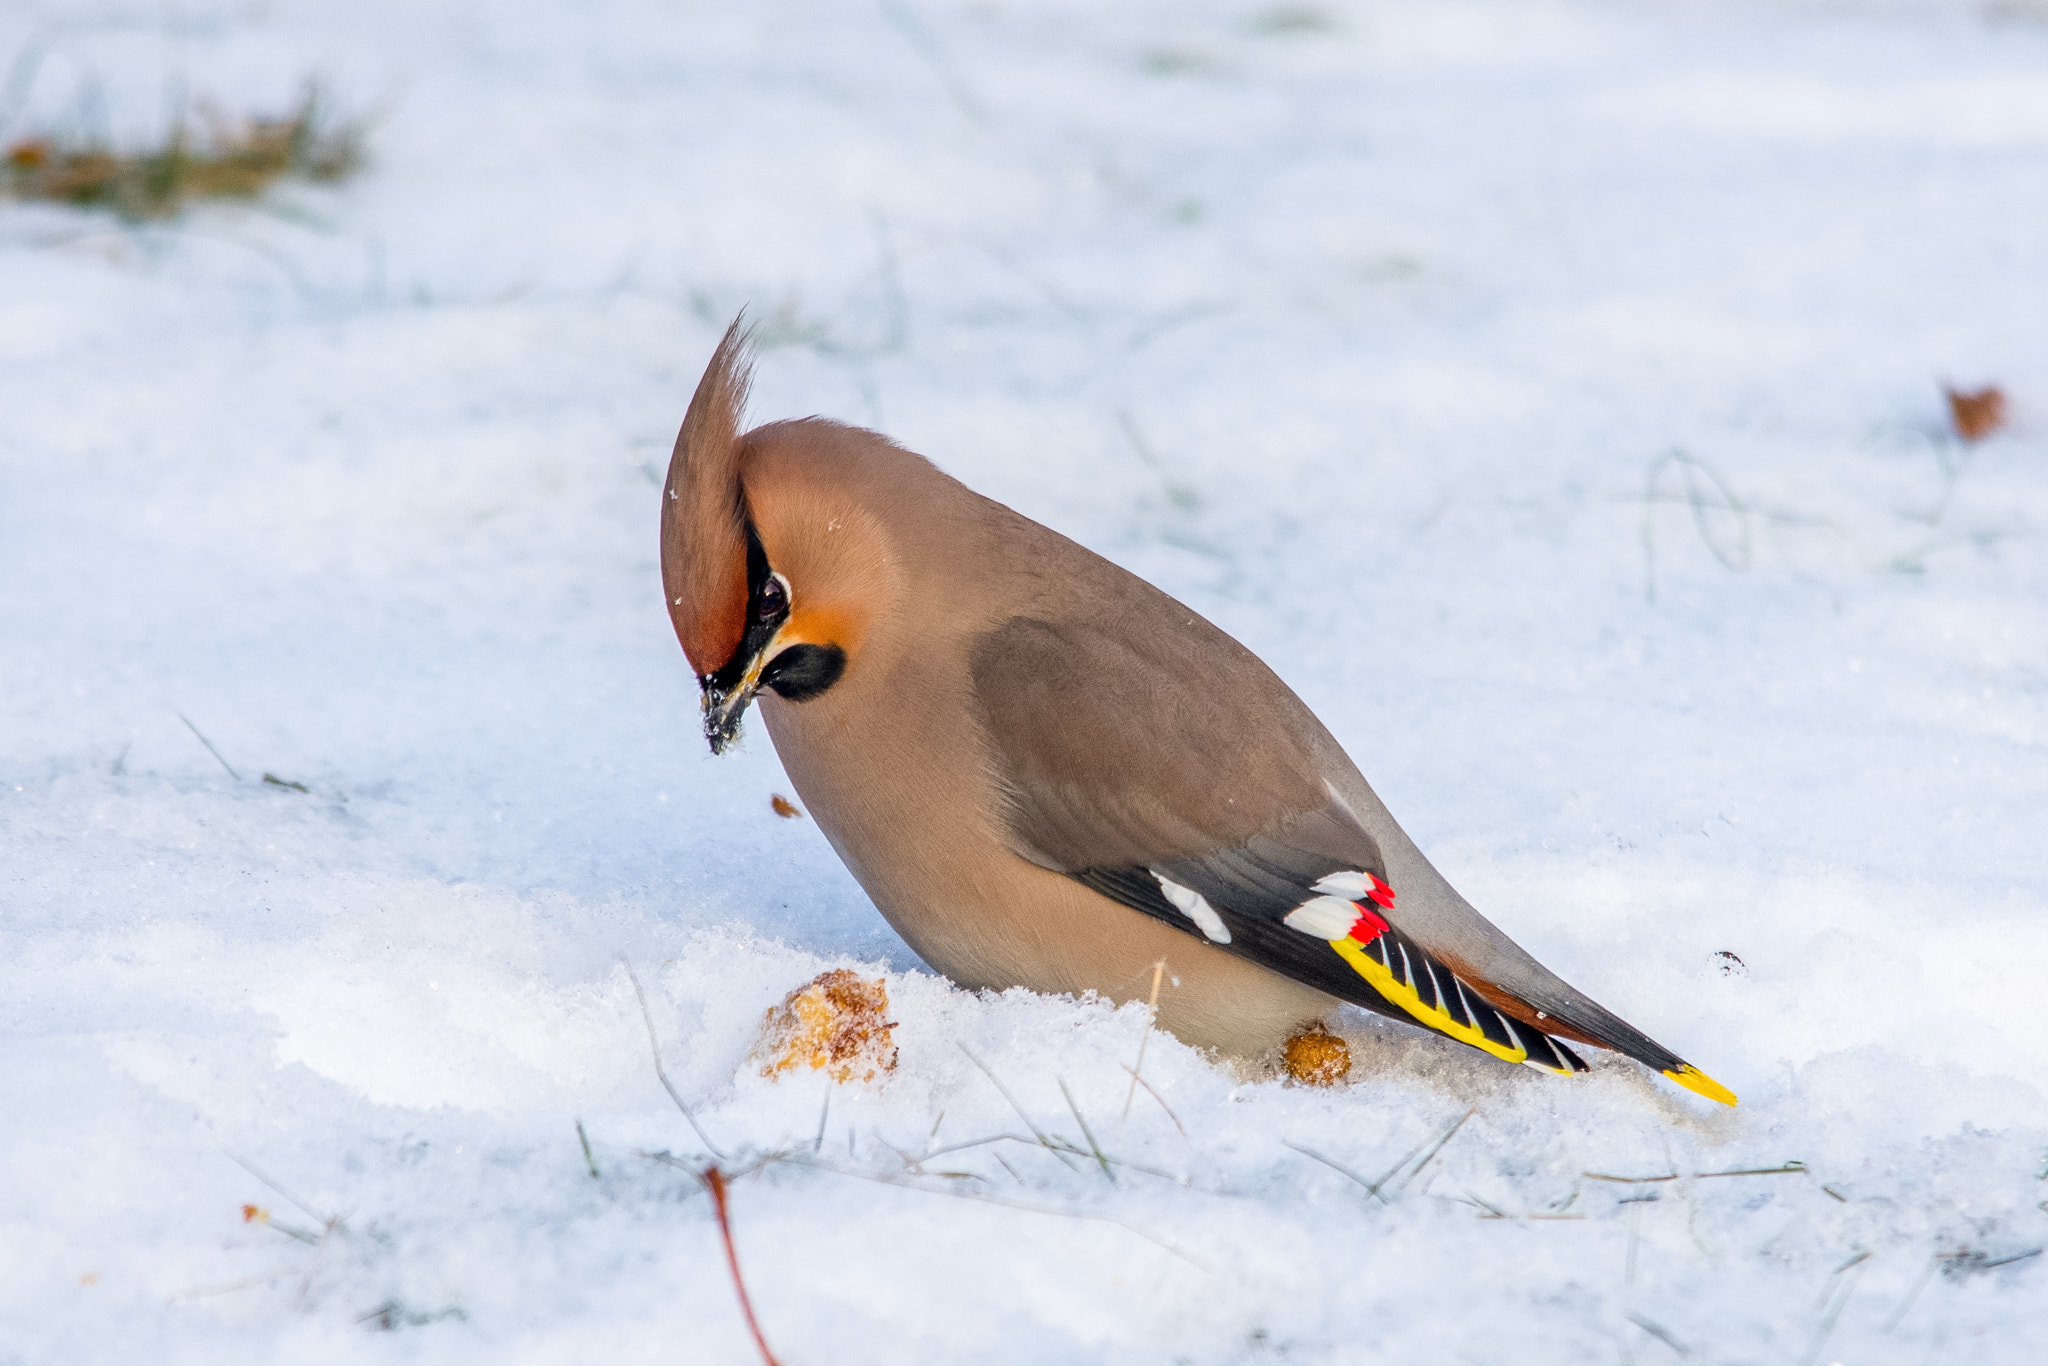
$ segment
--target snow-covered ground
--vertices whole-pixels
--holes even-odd
[[[753,1362],[700,1182],[709,1153],[657,1083],[627,964],[647,987],[665,1066],[730,1172],[737,1250],[782,1362],[2038,1363],[2047,1329],[2048,961],[2048,27],[2038,5],[1792,6],[1445,0],[1276,7],[1251,0],[668,3],[8,0],[0,6],[0,135],[99,125],[143,141],[179,99],[280,110],[309,72],[376,125],[359,179],[149,228],[18,203],[0,216],[0,1362]],[[1742,1094],[1731,1112],[1610,1058],[1564,1082],[1364,1017],[1345,1019],[1357,1079],[1324,1092],[1239,1073],[1156,1036],[1126,1117],[1142,1009],[951,989],[887,930],[811,824],[770,812],[785,784],[765,735],[714,761],[656,583],[655,482],[699,366],[742,303],[762,324],[757,416],[825,413],[885,429],[966,480],[1150,577],[1238,634],[1298,687],[1453,881],[1548,964]],[[744,1061],[762,1010],[825,966],[887,971],[902,1064],[875,1086],[763,1081]],[[1970,451],[1947,437],[1939,380],[2008,388],[2015,427]],[[1082,1116],[1109,1167],[1007,1139],[1037,1129],[1083,1147]]]

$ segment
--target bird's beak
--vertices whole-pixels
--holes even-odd
[[[766,662],[776,654],[780,646],[782,633],[778,630],[746,663],[737,680],[727,680],[718,675],[700,675],[705,734],[713,754],[722,754],[738,737],[744,715],[758,688]]]

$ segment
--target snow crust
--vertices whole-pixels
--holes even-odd
[[[1389,3],[467,2],[0,4],[12,124],[151,138],[180,92],[233,109],[285,108],[307,72],[375,121],[365,175],[145,229],[37,206],[0,207],[0,1362],[753,1361],[697,1169],[713,1158],[657,1083],[627,965],[647,987],[665,1068],[725,1165],[749,1289],[783,1362],[2039,1362],[2048,1316],[2048,929],[2048,30],[2037,7]],[[1322,1092],[1231,1069],[1155,1035],[1126,1117],[1142,1009],[951,988],[888,931],[810,823],[770,812],[785,783],[764,734],[714,762],[656,580],[656,480],[699,366],[742,303],[761,321],[760,417],[820,412],[882,428],[969,482],[1155,580],[1242,638],[1295,684],[1454,883],[1560,973],[1743,1096],[1725,1111],[1608,1056],[1570,1082],[1348,1014],[1355,1082]],[[901,1066],[872,1087],[765,1081],[741,1065],[763,1010],[826,966],[888,973]],[[2007,386],[2016,426],[1969,452],[1945,435],[1938,379]]]

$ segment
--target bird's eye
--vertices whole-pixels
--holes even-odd
[[[768,620],[784,614],[788,606],[788,594],[780,575],[771,575],[762,585],[759,591],[756,608],[757,614],[762,620]]]

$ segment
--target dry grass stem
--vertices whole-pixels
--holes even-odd
[[[1100,1149],[1086,1149],[1059,1138],[1047,1136],[1031,1137],[1019,1134],[1003,1133],[951,1144],[928,1151],[921,1157],[912,1159],[891,1145],[891,1151],[905,1158],[907,1164],[916,1165],[950,1153],[1001,1143],[1015,1143],[1044,1148],[1055,1153],[1097,1159],[1110,1165],[1186,1185],[1186,1178],[1173,1172],[1110,1155]]]
[[[226,1156],[263,1184],[291,1203],[309,1217],[328,1230],[340,1225],[340,1217],[321,1213],[250,1162],[231,1151],[223,1150]]]
[[[1656,603],[1653,514],[1659,502],[1677,502],[1689,507],[1700,538],[1717,561],[1733,573],[1748,570],[1751,559],[1750,508],[1736,496],[1721,475],[1710,466],[1681,450],[1673,450],[1654,463],[1647,476],[1641,534],[1644,555],[1646,603]],[[1734,546],[1724,546],[1708,513],[1719,512],[1734,520],[1736,535]],[[1663,487],[1665,471],[1674,468],[1678,471],[1684,487],[1678,495],[1665,494]]]
[[[1924,1269],[1898,1307],[1888,1318],[1881,1329],[1888,1335],[1897,1328],[1914,1305],[1943,1261],[1941,1253],[1930,1257]]]
[[[747,1327],[766,1366],[780,1366],[767,1344],[756,1317],[739,1266],[729,1215],[725,1177],[715,1164],[703,1170],[702,1178],[711,1195],[717,1222],[734,1282],[737,1296]]]
[[[950,1144],[936,1149],[929,1149],[919,1161],[926,1161],[938,1156],[985,1146],[1000,1142],[1019,1142],[1037,1146],[1042,1145],[1042,1140],[1030,1138],[1020,1135],[1004,1133]]]
[[[1814,1366],[1831,1336],[1872,1254],[1862,1250],[1833,1271],[1822,1302],[1827,1306],[1804,1359],[1805,1366]]]
[[[212,743],[196,726],[190,719],[181,713],[177,713],[180,719],[237,783],[241,780],[239,774]]]
[[[1022,1118],[1040,1145],[1050,1151],[1071,1170],[1078,1170],[1053,1141],[1040,1129],[1014,1097],[986,1064],[961,1043],[960,1049],[989,1079],[1013,1110]]]
[[[1662,1326],[1637,1314],[1630,1313],[1626,1316],[1630,1322],[1668,1347],[1683,1359],[1691,1359],[1693,1351]]]
[[[1212,1268],[1180,1247],[1171,1238],[1117,1216],[1093,1211],[1067,1209],[1011,1199],[982,1192],[917,1184],[908,1180],[793,1158],[791,1164],[905,1190],[971,1201],[1013,1210],[1113,1225],[1141,1237],[1204,1272],[1213,1274]],[[1022,1183],[1014,1170],[1004,1163],[1005,1168]]]
[[[1133,1068],[1125,1066],[1125,1070],[1130,1071],[1137,1085],[1141,1086],[1159,1105],[1173,1123],[1183,1138],[1191,1141],[1185,1127],[1171,1108],[1156,1089],[1150,1083],[1143,1080]]]
[[[963,115],[976,124],[987,123],[988,114],[981,101],[963,79],[937,39],[902,6],[886,0],[879,6],[884,16],[925,63]]]
[[[1500,1209],[1469,1192],[1462,1199],[1485,1211],[1478,1218],[1492,1220],[1545,1221],[1584,1221],[1588,1217],[1582,1214],[1569,1214],[1553,1211],[1547,1212],[1515,1214]]]
[[[1683,1179],[1709,1179],[1731,1177],[1767,1176],[1793,1174],[1808,1174],[1808,1169],[1802,1161],[1793,1160],[1776,1167],[1740,1169],[1712,1172],[1699,1172],[1687,1174],[1672,1173],[1660,1175],[1633,1177],[1582,1171],[1585,1178],[1604,1182],[1629,1185],[1666,1183]]]
[[[1382,1193],[1381,1188],[1387,1178],[1383,1177],[1379,1183],[1370,1181],[1352,1169],[1317,1151],[1288,1140],[1282,1140],[1285,1146],[1328,1166],[1352,1180],[1365,1189],[1368,1194],[1386,1203],[1386,1198]],[[1403,1158],[1403,1166],[1407,1159]]]
[[[1128,1116],[1141,1076],[1145,1053],[1156,1019],[1156,1009],[1166,963],[1162,958],[1154,964],[1153,978],[1147,1009],[1147,1023],[1141,1039],[1135,1066],[1131,1067],[1132,1080],[1120,1118],[1120,1125],[1128,1120]]]
[[[591,1179],[601,1179],[599,1170],[594,1160],[594,1155],[583,1123],[579,1118],[575,1125],[581,1149]]]
[[[1476,1107],[1469,1110],[1450,1126],[1428,1151],[1409,1171],[1400,1184],[1404,1189],[1438,1155],[1476,1113]]]
[[[1632,1207],[1627,1211],[1628,1233],[1626,1249],[1624,1282],[1625,1288],[1632,1288],[1635,1282],[1638,1262],[1639,1230],[1642,1205],[1657,1202],[1659,1197],[1652,1195],[1631,1198],[1620,1203]]]
[[[1938,1270],[1953,1274],[1960,1268],[1984,1270],[2025,1260],[2043,1254],[2044,1250],[2038,1248],[2014,1256],[1993,1260],[1984,1260],[1983,1254],[1964,1251],[1933,1254],[1906,1295],[1882,1326],[1881,1332],[1889,1334],[1896,1330]],[[1848,1269],[1863,1258],[1859,1257],[1837,1269],[1836,1275]]]
[[[645,993],[632,966],[622,961],[637,999],[649,1039],[652,1061],[659,1080],[671,1099],[705,1147],[712,1155],[722,1161],[726,1159],[726,1155],[708,1136],[667,1075],[660,1057],[658,1037]]]
[[[1106,1179],[1115,1185],[1115,1177],[1108,1159],[1095,1139],[1070,1090],[1063,1079],[1058,1079],[1058,1085],[1072,1112],[1093,1155]]]
[[[793,1151],[780,1149],[757,1153],[752,1160],[725,1173],[725,1179],[729,1185],[773,1164],[793,1161]],[[654,1151],[636,1150],[636,1155],[647,1160],[688,1172],[701,1183],[701,1155],[689,1160],[679,1158],[666,1150]]]
[[[1480,1217],[1484,1219],[1503,1220],[1514,1217],[1497,1207],[1468,1191],[1462,1196],[1456,1198],[1482,1211]]]
[[[165,1301],[166,1306],[174,1306],[188,1301],[231,1293],[258,1285],[267,1284],[294,1275],[294,1269],[281,1267],[269,1272],[218,1285],[206,1286],[178,1292]]]
[[[1695,1179],[1710,1179],[1728,1177],[1768,1176],[1790,1174],[1808,1174],[1808,1169],[1803,1161],[1793,1160],[1776,1167],[1724,1170],[1726,1171],[1694,1173]]]

